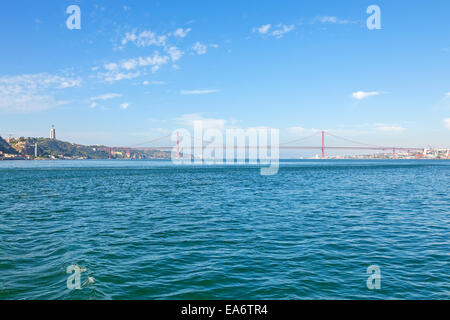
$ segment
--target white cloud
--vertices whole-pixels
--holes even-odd
[[[273,36],[279,39],[280,38],[281,38],[286,34],[290,32],[295,29],[294,25],[277,25],[278,29],[273,31],[271,34]]]
[[[172,61],[174,62],[179,60],[183,56],[183,52],[176,47],[174,46],[173,46],[169,48],[168,47],[167,52],[170,56]]]
[[[134,69],[138,66],[138,62],[134,59],[130,59],[130,60],[123,61],[121,64],[121,68],[122,68],[128,71]]]
[[[130,73],[125,73],[119,72],[117,73],[111,73],[103,74],[104,76],[104,80],[107,82],[111,82],[123,80],[128,79],[132,79],[140,76],[142,75],[138,72]]]
[[[153,57],[147,56],[149,57],[143,58],[139,57],[139,66],[160,66],[167,63],[168,61],[168,57],[166,56],[158,56],[160,55],[156,52]]]
[[[0,77],[0,111],[13,112],[33,112],[52,108],[61,105],[54,98],[55,90],[77,87],[81,86],[81,78],[70,78],[57,75],[51,75],[47,73],[41,73],[39,74],[28,74],[12,76],[6,76]]]
[[[346,20],[340,19],[334,16],[318,16],[320,17],[316,17],[313,21],[313,23],[317,23],[318,22],[324,24],[347,24],[351,22],[348,20]]]
[[[98,106],[98,103],[96,102],[92,102],[90,105],[91,108],[94,108]]]
[[[52,75],[45,73],[41,73],[39,74],[29,74],[13,76],[5,76],[0,78],[0,86],[12,86],[17,88],[18,86],[30,89],[47,88],[61,88],[77,87],[81,85],[81,78],[69,78],[56,75]]]
[[[148,30],[143,31],[139,33],[135,30],[132,31],[125,34],[121,41],[122,48],[129,43],[132,43],[138,47],[147,47],[152,46],[163,47],[164,51],[168,53],[175,61],[181,57],[182,52],[175,47],[169,44],[169,39],[172,37],[178,38],[182,38],[186,37],[191,30],[190,28],[185,29],[179,28],[172,33],[160,35],[152,31]]]
[[[104,65],[105,69],[110,70],[108,71],[112,71],[118,68],[118,65],[115,63],[109,63]],[[96,71],[98,69],[97,67]]]
[[[52,108],[56,106],[57,104],[53,97],[48,95],[40,95],[34,94],[24,93],[17,95],[3,95],[0,89],[0,111],[24,113],[27,112],[33,112],[40,111]]]
[[[400,133],[406,130],[404,127],[400,126],[392,125],[388,125],[381,123],[376,123],[375,126],[376,130],[383,132],[398,133]]]
[[[259,35],[272,36],[278,39],[282,38],[284,35],[294,30],[296,26],[292,25],[279,24],[275,26],[272,26],[271,24],[267,24],[253,29],[253,33],[254,32],[261,34]]]
[[[201,43],[200,42],[196,42],[193,46],[192,49],[199,55],[201,55],[206,54],[207,50],[207,47]]]
[[[122,94],[114,93],[106,93],[108,94],[104,94],[94,97],[93,97],[89,100],[94,101],[103,100],[103,101],[117,98],[122,97]]]
[[[121,79],[133,78],[142,75],[132,74],[125,75],[123,74],[116,75],[116,73],[120,73],[120,69],[128,71],[144,66],[152,65],[152,72],[159,70],[162,65],[171,62],[174,69],[178,69],[180,67],[175,63],[183,57],[184,53],[179,47],[171,44],[171,40],[178,43],[191,32],[192,28],[177,28],[175,31],[164,34],[158,34],[150,29],[138,32],[135,28],[130,32],[125,33],[116,49],[122,50],[128,44],[133,44],[140,48],[144,48],[152,46],[161,47],[160,51],[163,51],[163,55],[159,55],[156,50],[153,57],[131,59],[117,63],[109,63],[102,66],[109,72],[98,75],[99,77],[111,82]],[[196,41],[190,50],[199,55],[206,54],[208,46]],[[218,48],[218,44],[213,44],[209,46],[213,48]],[[158,59],[158,61],[149,61],[149,59]]]
[[[139,64],[137,64],[141,67],[144,67],[151,66],[152,70],[152,72],[156,72],[163,65],[167,64],[169,61],[169,57],[167,56],[161,56],[156,52],[153,57],[148,57],[144,58],[140,57],[139,60]]]
[[[81,84],[81,80],[79,79],[66,79],[62,78],[60,83],[58,87],[59,88],[66,88],[79,87]],[[62,80],[63,79],[65,80]]]
[[[286,131],[289,135],[296,136],[309,136],[316,133],[320,132],[320,130],[312,128],[305,128],[300,126],[296,126],[294,127],[290,127],[286,129]]]
[[[445,94],[446,99],[447,98],[450,98],[450,92],[449,92]]]
[[[192,113],[194,114],[186,114],[182,115],[174,120],[183,126],[193,128],[195,124],[195,122],[201,122],[204,129],[214,128],[215,129],[223,130],[227,124],[227,120],[223,119],[211,118],[206,118],[202,116],[203,115],[196,113]]]
[[[173,34],[176,38],[177,37],[183,38],[187,36],[187,35],[191,30],[191,28],[183,29],[184,28],[179,28],[175,30]]]
[[[357,92],[352,93],[352,97],[358,100],[361,100],[367,98],[371,96],[376,96],[380,95],[380,92],[376,91],[368,92],[361,91],[357,91]]]
[[[160,81],[148,81],[146,80],[141,83],[144,85],[166,85],[167,83],[168,82]]]
[[[444,118],[444,123],[446,127],[450,130],[450,118],[446,118],[445,120]]]
[[[129,107],[129,103],[125,102],[127,103],[123,103],[120,105],[120,109],[124,110],[128,108]]]
[[[218,92],[220,90],[212,89],[202,89],[198,90],[182,90],[179,92],[183,95],[201,95],[205,94],[214,93]]]
[[[128,43],[134,43],[137,47],[160,46],[165,46],[168,36],[166,35],[159,35],[152,31],[148,30],[143,31],[139,33],[135,30],[131,31],[133,32],[126,33],[124,37],[120,43],[124,46]]]
[[[265,24],[267,25],[263,25],[255,29],[258,33],[263,34],[267,34],[271,27],[271,24]]]
[[[96,76],[107,82],[111,82],[118,81],[126,79],[131,79],[139,77],[144,74],[146,74],[146,67],[150,67],[151,71],[155,72],[160,69],[163,65],[167,64],[172,59],[173,61],[180,58],[183,52],[178,52],[174,46],[170,52],[170,56],[164,55],[160,55],[157,51],[151,56],[134,58],[120,61],[116,63],[108,63],[104,65],[106,72],[99,72]],[[134,70],[140,68],[144,68],[143,73],[140,70],[131,72],[130,71]]]

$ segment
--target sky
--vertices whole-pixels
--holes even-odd
[[[141,1],[91,0],[50,1],[2,0],[0,6],[0,35],[2,42],[0,53],[0,136],[48,136],[51,125],[55,125],[58,139],[78,143],[117,146],[133,145],[167,135],[179,128],[190,128],[194,120],[202,120],[206,127],[233,128],[271,127],[280,129],[281,142],[309,136],[322,130],[350,139],[378,145],[417,147],[431,146],[450,147],[450,2],[446,0],[414,1],[351,0],[347,1],[277,0],[214,1],[188,0]],[[371,5],[378,5],[381,13],[381,29],[369,29],[366,22],[370,15],[366,10]],[[70,5],[78,5],[81,15],[80,29],[69,29],[66,22],[70,16],[66,11]],[[306,144],[319,144],[319,136]]]

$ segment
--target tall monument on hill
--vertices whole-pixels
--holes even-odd
[[[53,124],[52,127],[50,131],[50,139],[55,140],[56,138],[56,132]]]

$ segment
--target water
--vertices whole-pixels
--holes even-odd
[[[166,161],[2,161],[0,165],[0,299],[446,299],[450,298],[449,252],[450,246],[450,162],[446,161],[292,161],[283,163],[277,176],[260,176],[257,167],[177,167]],[[96,281],[78,290],[68,291],[66,267],[76,264],[87,269],[81,276],[82,283],[91,275]],[[370,264],[381,267],[381,290],[368,290],[366,269]]]

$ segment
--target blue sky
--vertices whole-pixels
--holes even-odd
[[[267,126],[281,129],[281,141],[304,136],[323,129],[348,138],[379,145],[418,146],[450,146],[450,2],[446,1],[198,1],[38,1],[6,0],[0,3],[0,35],[3,43],[0,55],[0,135],[5,136],[47,136],[51,125],[55,125],[59,139],[88,144],[131,145],[168,134],[177,128],[188,128],[193,120],[200,119],[211,126],[244,128]],[[74,3],[81,8],[81,30],[68,30],[66,8]],[[366,8],[374,3],[381,8],[381,30],[368,30]]]

